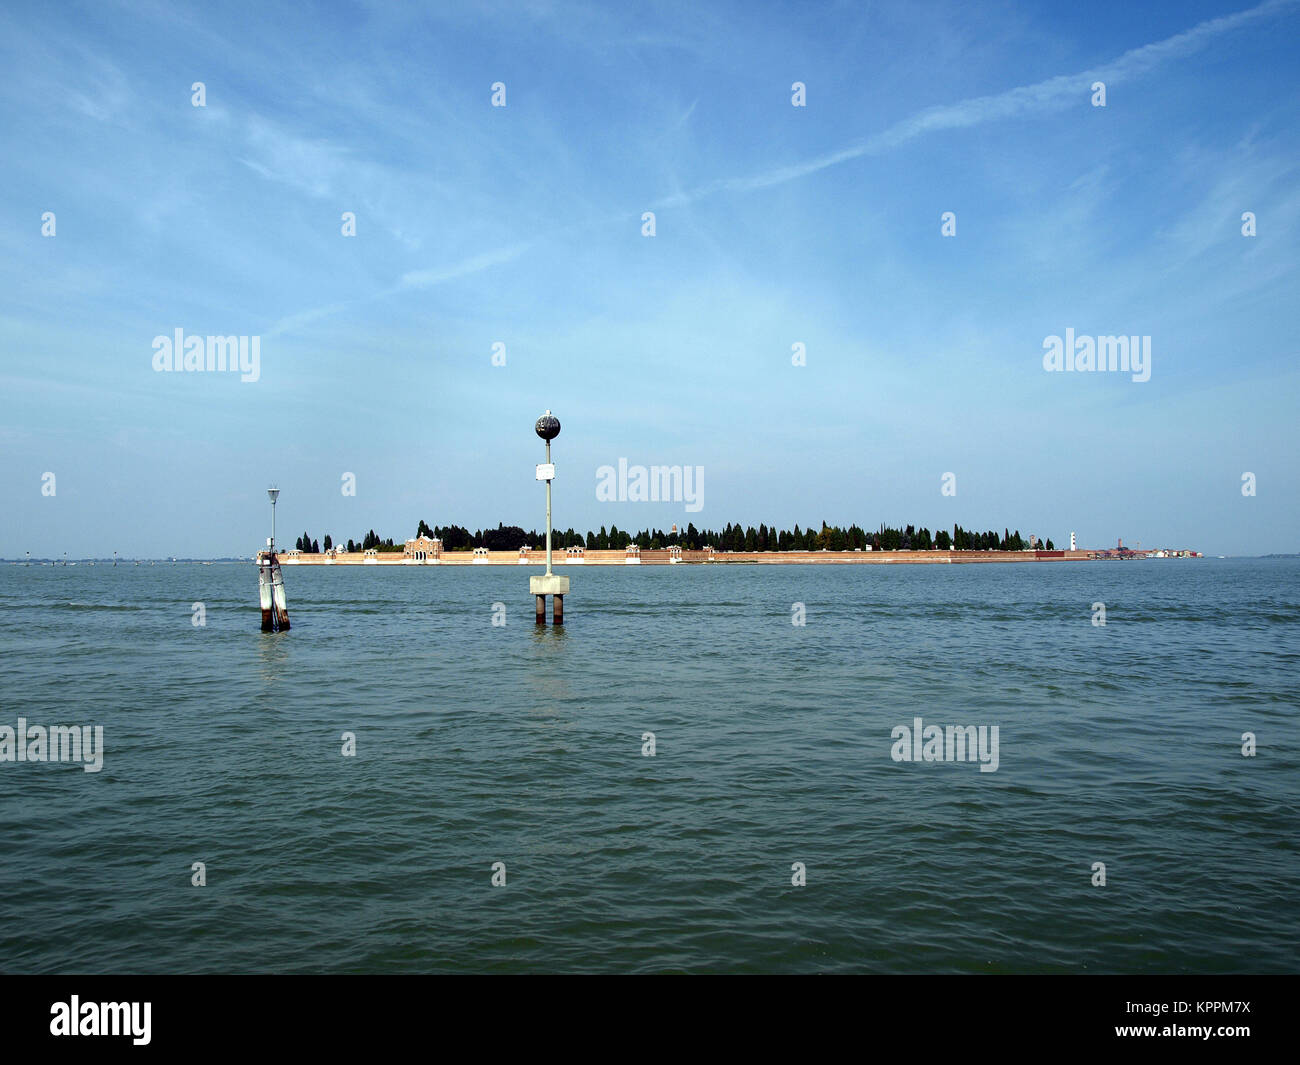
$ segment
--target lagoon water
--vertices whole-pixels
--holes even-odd
[[[1205,560],[1018,565],[573,567],[564,629],[535,627],[524,567],[285,568],[292,631],[260,633],[255,569],[248,565],[0,566],[0,725],[103,725],[106,752],[98,774],[67,764],[0,762],[0,961],[3,972],[448,971],[1295,972],[1300,942],[1300,560]],[[892,761],[891,730],[920,716],[926,724],[999,725],[999,766]],[[191,886],[193,862],[206,862],[207,886]],[[1242,733],[1257,735],[1258,755],[1242,757]],[[791,886],[793,862],[806,865],[807,887]],[[492,886],[492,863],[505,862],[506,886]],[[1092,603],[1105,602],[1108,624],[1094,627]],[[1093,862],[1105,862],[1106,886],[1092,886]],[[356,733],[356,757],[341,756],[346,731]],[[644,732],[655,733],[656,756],[642,756]],[[492,626],[493,603],[505,603],[506,625]],[[805,604],[806,626],[792,625],[792,604]]]

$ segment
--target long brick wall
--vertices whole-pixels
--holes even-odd
[[[682,549],[681,563],[746,564],[953,564],[1086,560],[1092,552],[1084,551],[961,552],[957,551],[864,551],[716,552],[694,551]],[[533,569],[545,565],[545,550],[531,552],[523,564],[517,551],[492,551],[487,554],[485,563],[471,552],[444,551],[441,559],[418,561],[404,558],[400,552],[386,552],[368,557],[361,553],[341,553],[337,555],[280,555],[283,565],[454,565],[512,565]],[[570,560],[562,550],[553,552],[553,567],[575,569],[585,566],[628,565],[626,551],[619,550],[587,550],[580,562]],[[641,549],[639,560],[640,565],[671,565],[668,549]]]

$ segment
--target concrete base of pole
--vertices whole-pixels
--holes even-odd
[[[552,575],[534,575],[529,577],[530,587],[530,593],[537,595],[560,595],[567,594],[570,589],[570,579],[564,576]]]
[[[568,577],[547,574],[530,576],[530,593],[534,595],[536,600],[536,621],[540,624],[545,624],[545,599],[548,594],[552,597],[553,624],[563,624],[563,597],[570,591],[570,581]]]

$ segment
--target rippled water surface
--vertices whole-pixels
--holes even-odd
[[[62,764],[0,762],[0,966],[6,971],[1295,971],[1300,950],[1300,725],[1300,564],[1293,560],[1156,560],[1143,562],[957,566],[705,566],[573,568],[564,629],[535,627],[524,567],[285,568],[292,632],[262,635],[252,565],[0,566],[0,723],[103,725],[106,751],[99,774]],[[892,761],[891,729],[921,716],[926,724],[998,725],[1000,766]],[[1242,733],[1257,734],[1258,756],[1242,757]],[[206,862],[207,886],[191,887],[193,862]],[[793,862],[805,863],[807,887],[791,886]],[[492,887],[492,863],[505,862],[507,885]],[[356,733],[356,757],[340,754],[345,731]],[[1107,626],[1093,626],[1093,602],[1106,603]],[[1090,883],[1097,861],[1106,863],[1106,887]],[[506,626],[491,625],[495,602],[506,604]],[[656,756],[642,756],[644,732],[655,733]],[[806,626],[792,625],[794,603],[805,604]]]

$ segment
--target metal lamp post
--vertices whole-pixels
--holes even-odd
[[[546,576],[552,576],[552,509],[551,486],[554,475],[554,466],[551,461],[551,442],[560,432],[560,422],[548,410],[535,424],[535,433],[545,441],[546,461],[544,465],[539,467],[537,473],[538,479],[544,479],[546,483]]]
[[[275,487],[267,489],[272,508],[271,540],[267,543],[269,548],[274,552],[275,513],[275,509],[277,500],[280,490]]]
[[[563,597],[569,590],[569,578],[554,576],[552,570],[552,516],[551,483],[555,475],[555,468],[551,460],[551,441],[559,434],[561,426],[559,421],[548,409],[535,425],[535,433],[546,442],[546,462],[537,466],[536,479],[546,481],[546,574],[530,577],[530,592],[535,596],[537,624],[545,624],[545,599],[548,594],[552,596],[553,610],[553,623],[557,625],[563,624]]]

